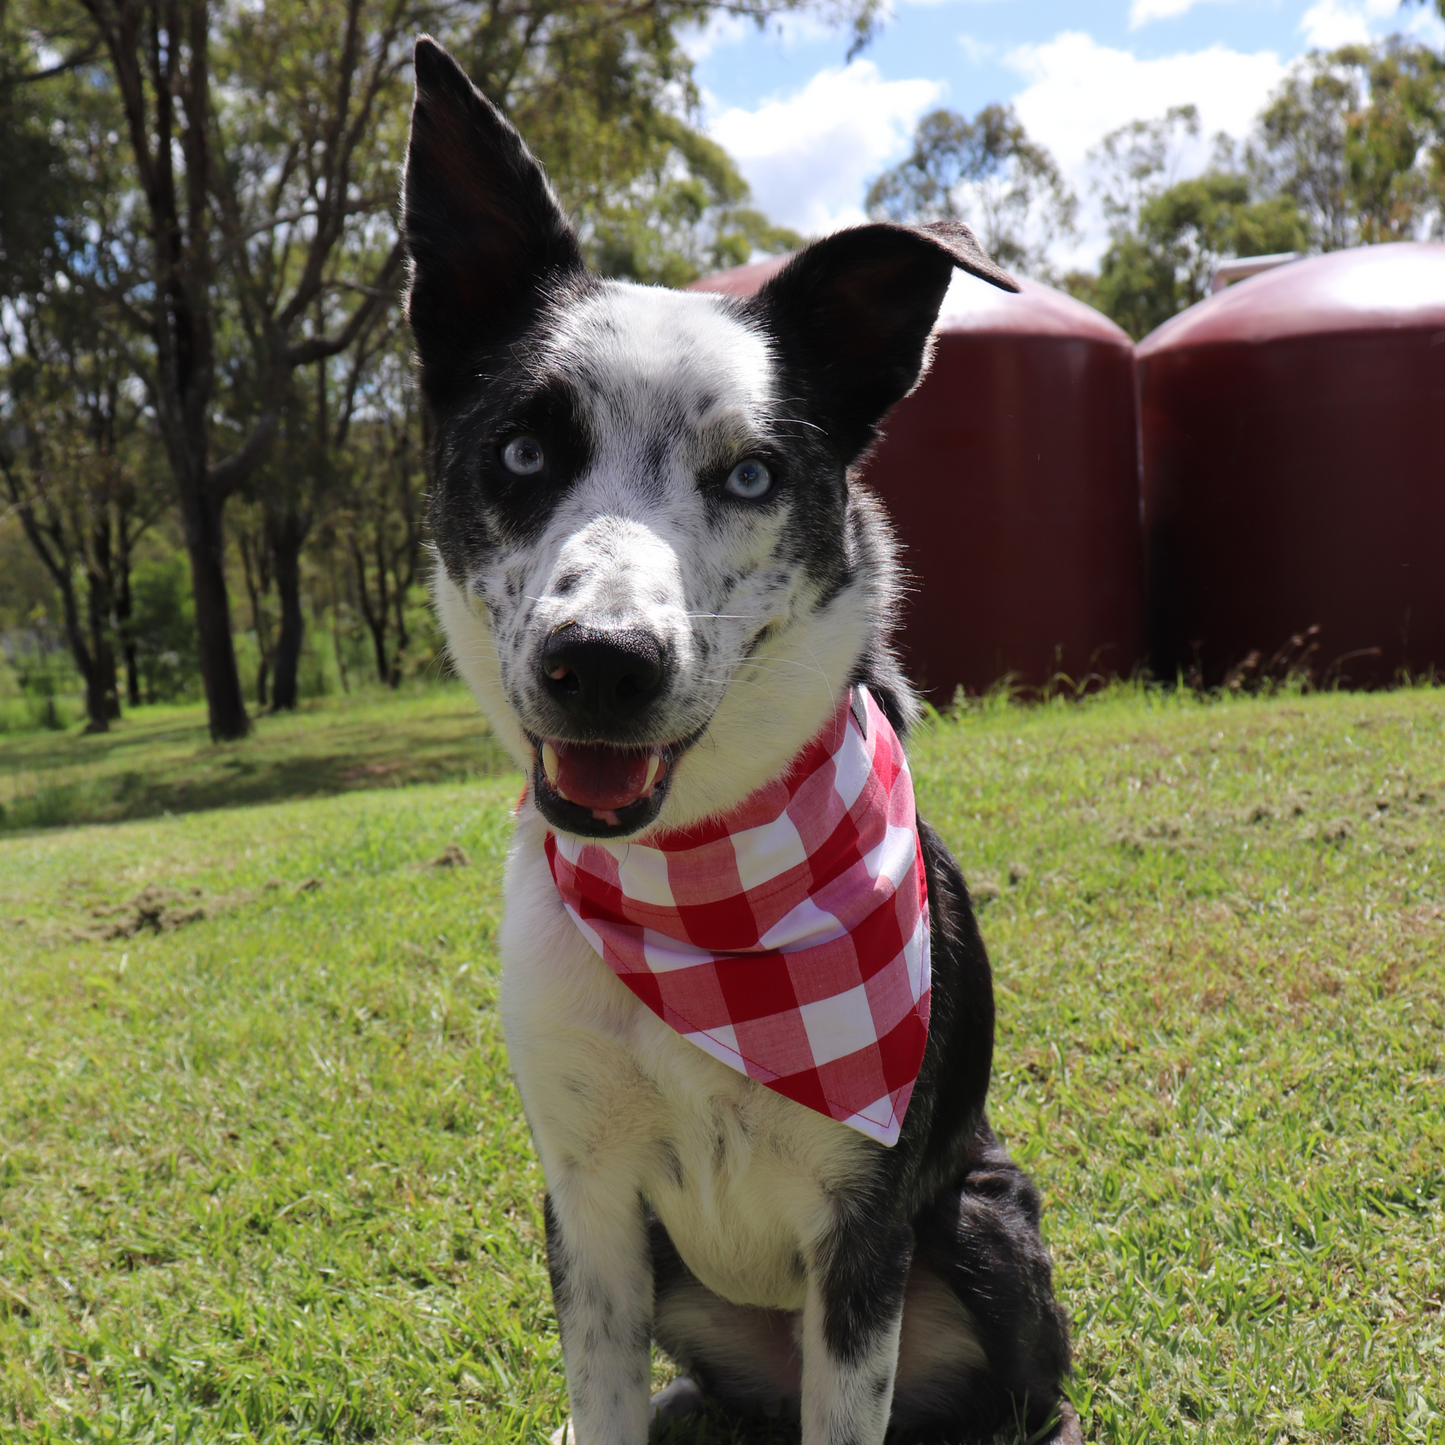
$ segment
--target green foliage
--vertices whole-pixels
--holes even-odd
[[[786,228],[773,226],[762,213],[745,205],[750,191],[722,147],[671,117],[659,121],[659,136],[671,136],[671,145],[660,146],[651,172],[635,181],[629,192],[600,206],[586,227],[592,263],[601,274],[648,283],[680,287],[708,272],[746,263],[756,251],[773,254],[798,248],[804,238]]]
[[[44,287],[57,264],[57,223],[74,208],[73,184],[62,139],[52,130],[49,97],[34,85],[18,81],[30,68],[31,60],[8,7],[0,10],[0,133],[6,141],[0,148],[0,297],[13,298]]]
[[[1188,105],[1170,108],[1162,118],[1134,121],[1108,134],[1092,154],[1102,206],[1112,236],[1097,275],[1073,275],[1065,281],[1072,293],[1100,308],[1136,339],[1206,295],[1212,275],[1222,258],[1294,250],[1304,247],[1307,232],[1292,200],[1280,196],[1258,197],[1222,137],[1217,141],[1214,163],[1201,177],[1174,180],[1181,146],[1199,137],[1198,109]]]
[[[10,658],[0,653],[0,734],[17,734],[41,732],[63,732],[73,723],[76,712],[75,697],[81,683],[63,650],[36,644],[38,640],[32,633],[27,646],[16,646]]]
[[[131,627],[143,694],[146,702],[173,701],[197,695],[199,684],[199,667],[190,577],[185,555],[177,550],[139,563],[133,575],[134,610]]]
[[[1094,302],[1136,339],[1207,295],[1212,274],[1224,257],[1260,255],[1302,249],[1306,236],[1305,225],[1292,199],[1282,195],[1252,201],[1245,176],[1212,170],[1199,177],[1177,183],[1148,198],[1140,208],[1137,231],[1116,237],[1102,258]]]
[[[1175,180],[1180,146],[1199,137],[1198,113],[1192,106],[1176,107],[1153,121],[1135,121],[1109,134],[1092,155],[1111,239],[1097,275],[1074,275],[1065,281],[1071,291],[1103,310],[1137,339],[1207,293],[1211,273],[1224,258],[1341,247],[1438,235],[1445,229],[1445,58],[1398,36],[1374,45],[1311,53],[1295,65],[1258,119],[1254,134],[1242,149],[1217,136],[1213,162],[1201,177]]]
[[[596,266],[607,274],[680,286],[705,271],[799,244],[749,206],[747,187],[729,157],[698,130],[698,98],[679,30],[707,22],[715,0],[525,0],[501,8],[428,0],[358,0],[343,6],[288,0],[259,5],[206,0],[176,9],[157,0],[14,0],[0,9],[0,122],[14,142],[0,159],[0,294],[26,324],[0,383],[0,420],[11,421],[26,378],[20,363],[61,383],[30,387],[29,435],[103,456],[109,471],[103,508],[74,466],[45,469],[89,495],[29,523],[61,489],[10,466],[8,426],[0,440],[8,490],[53,578],[96,728],[116,712],[115,640],[137,629],[126,609],[130,543],[154,519],[144,507],[101,547],[89,545],[90,521],[122,492],[166,470],[195,545],[201,663],[216,736],[243,736],[248,724],[227,627],[225,501],[242,491],[259,519],[238,559],[250,593],[259,694],[273,671],[276,706],[294,705],[305,623],[302,574],[335,573],[335,557],[302,558],[314,531],[335,542],[350,525],[324,526],[335,509],[366,513],[372,538],[400,533],[356,580],[353,611],[365,612],[384,674],[399,679],[426,654],[408,655],[420,540],[420,473],[355,507],[366,477],[347,450],[353,412],[406,428],[414,458],[426,451],[416,411],[399,402],[395,352],[402,270],[395,204],[409,116],[411,41],[425,31],[450,44],[489,96],[511,113],[547,166]],[[867,40],[880,12],[879,0],[763,0],[745,11],[756,20],[803,8]],[[103,392],[111,418],[143,416],[144,465],[89,430],[78,447],[75,419]],[[52,546],[61,514],[86,520],[87,537]],[[147,674],[158,696],[182,685],[154,663]]]
[[[577,223],[590,261],[603,275],[681,286],[706,271],[747,260],[754,250],[777,252],[797,245],[799,238],[747,208],[748,188],[727,153],[697,130],[697,98],[690,61],[677,39],[681,27],[704,23],[715,7],[693,0],[638,7],[624,0],[537,0],[515,15],[494,11],[485,22],[456,33],[456,52],[484,92],[510,112],[531,147],[549,170],[564,206]],[[828,19],[871,23],[876,5],[822,6]],[[805,8],[794,0],[770,1],[749,11],[759,22],[790,9]]]
[[[543,1441],[566,1410],[542,1249],[541,1178],[507,1068],[496,1001],[499,881],[519,779],[515,775],[0,839],[0,1285],[0,1437],[8,1441]],[[921,808],[960,856],[993,958],[1000,1021],[991,1112],[996,1129],[1041,1183],[1058,1287],[1076,1325],[1075,1394],[1089,1440],[1129,1445],[1238,1441],[1441,1443],[1445,1203],[1445,705],[1438,690],[1213,701],[1120,688],[1078,705],[984,705],[927,727],[911,748]],[[426,732],[390,698],[352,729],[355,742]],[[194,711],[172,772],[178,779],[206,745]],[[796,1441],[796,1426],[743,1435],[713,1424],[702,1439]],[[209,750],[238,760],[294,719],[263,719],[258,742]],[[64,741],[114,754],[124,734]]]
[[[1051,274],[1047,252],[1056,241],[1073,233],[1077,202],[1048,151],[1030,140],[1011,106],[993,104],[984,107],[971,121],[951,110],[939,110],[924,116],[917,125],[911,156],[874,180],[865,199],[869,214],[876,218],[903,222],[956,219],[970,223],[993,259],[1019,273],[1043,277]]]
[[[1294,197],[1308,222],[1311,247],[1322,250],[1420,237],[1445,228],[1445,58],[1398,36],[1373,46],[1348,46],[1329,53],[1314,52],[1298,63],[1261,116],[1257,136],[1246,153],[1256,184],[1265,191]]]

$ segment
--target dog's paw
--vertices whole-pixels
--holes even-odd
[[[649,1421],[650,1433],[654,1433],[674,1420],[689,1418],[702,1412],[705,1408],[705,1400],[702,1391],[690,1377],[679,1376],[661,1390],[652,1395],[649,1404]]]
[[[1056,1408],[1058,1417],[1057,1422],[1053,1430],[1044,1437],[1043,1445],[1084,1445],[1084,1437],[1081,1423],[1071,1402],[1066,1398],[1061,1398]]]
[[[705,1400],[701,1390],[690,1377],[681,1376],[651,1396],[649,1404],[649,1432],[654,1433],[672,1421],[693,1417],[705,1410]],[[550,1435],[550,1445],[578,1445],[577,1435],[570,1417]]]

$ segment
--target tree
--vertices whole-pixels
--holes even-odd
[[[1200,124],[1197,106],[1187,104],[1169,108],[1164,116],[1150,120],[1136,119],[1107,134],[1087,157],[1095,174],[1092,189],[1100,196],[1102,212],[1114,236],[1137,233],[1144,205],[1177,181],[1183,147],[1200,136]]]
[[[1069,289],[1103,309],[1137,338],[1206,294],[1210,274],[1226,256],[1319,250],[1445,233],[1445,59],[1398,36],[1377,45],[1311,53],[1296,64],[1260,116],[1253,135],[1243,147],[1217,136],[1212,163],[1201,177],[1177,181],[1180,147],[1198,136],[1198,116],[1192,107],[1177,107],[1158,120],[1134,122],[1108,135],[1092,155],[1111,238],[1097,276],[1069,277]]]
[[[663,141],[648,173],[638,178],[626,192],[604,199],[587,219],[586,238],[594,267],[606,276],[681,287],[702,274],[745,263],[757,252],[773,254],[799,248],[804,238],[789,229],[772,225],[762,213],[748,207],[749,189],[722,148],[677,120],[658,125]]]
[[[1216,137],[1212,163],[1201,176],[1178,180],[1184,145],[1199,138],[1199,116],[1194,106],[1180,106],[1158,118],[1132,122],[1108,134],[1090,156],[1111,238],[1096,276],[1070,276],[1069,289],[1100,308],[1136,339],[1206,295],[1213,275],[1223,257],[1256,255],[1302,248],[1307,230],[1291,197],[1257,195],[1250,177],[1238,168],[1229,138]]]
[[[145,420],[114,356],[84,333],[91,329],[76,308],[52,303],[39,315],[33,308],[12,318],[4,380],[8,439],[0,445],[0,470],[9,499],[29,541],[54,582],[61,603],[66,639],[85,686],[88,731],[105,731],[120,713],[116,645],[126,654],[131,704],[139,702],[132,619],[131,569],[136,544],[165,508],[149,478],[153,475]]]
[[[1348,46],[1329,53],[1313,52],[1296,64],[1261,116],[1257,132],[1247,150],[1247,163],[1257,190],[1292,197],[1307,220],[1311,249],[1325,250],[1440,233],[1445,215],[1445,60],[1424,47],[1397,36],[1374,46]]]
[[[594,265],[603,274],[679,286],[706,270],[744,261],[755,250],[787,250],[800,240],[746,207],[747,187],[726,154],[691,125],[696,104],[689,61],[677,41],[678,26],[707,17],[711,5],[604,0],[532,0],[514,8],[429,4],[384,13],[411,16],[413,29],[429,28],[451,42],[489,96],[511,111],[551,171],[577,221]],[[355,214],[350,232],[337,238],[310,322],[313,333],[346,335],[349,351],[316,356],[307,381],[275,385],[290,432],[284,465],[264,468],[249,489],[264,498],[265,530],[282,611],[274,668],[274,706],[294,706],[302,621],[299,593],[299,554],[317,521],[340,497],[334,478],[348,404],[376,334],[392,320],[390,305],[368,312],[348,331],[340,316],[358,293],[374,297],[399,257],[391,211],[407,113],[405,45],[395,54],[395,25],[353,2],[365,54],[392,52],[389,74],[373,64],[365,73],[375,134],[356,146],[349,164]],[[329,82],[310,57],[330,49],[344,58],[352,36],[327,36],[319,19],[301,32],[285,5],[247,11],[227,34],[231,89],[245,97],[268,85],[271,99],[235,151],[242,180],[229,210],[256,216],[231,230],[254,238],[246,279],[258,293],[238,313],[250,330],[276,309],[268,288],[287,273],[287,254],[341,181],[307,158],[326,155],[328,117],[342,113],[340,82]],[[307,410],[314,446],[297,447]],[[871,17],[871,0],[835,14]],[[760,17],[795,2],[773,0],[754,9]],[[255,333],[250,348],[264,355],[270,342]]]
[[[331,437],[332,506],[320,531],[319,550],[328,556],[325,570],[332,580],[332,608],[340,608],[342,589],[336,586],[338,572],[344,580],[344,595],[369,632],[378,680],[385,686],[397,687],[403,676],[403,660],[411,637],[408,615],[423,568],[428,436],[412,379],[409,338],[402,318],[397,315],[362,356],[340,400]]]
[[[1001,264],[1020,273],[1045,278],[1052,274],[1048,252],[1054,243],[1074,232],[1077,202],[1049,152],[1029,139],[1011,106],[986,105],[971,121],[954,111],[939,110],[924,116],[916,128],[911,156],[873,181],[866,198],[868,213],[877,219],[900,221],[959,219],[972,224],[989,253]]]
[[[149,222],[148,285],[119,299],[149,348],[134,358],[151,391],[175,483],[191,565],[202,672],[214,738],[241,737],[249,727],[237,673],[224,568],[223,505],[264,460],[274,442],[293,371],[344,351],[393,297],[401,253],[394,239],[368,275],[337,281],[335,258],[385,203],[369,188],[379,127],[398,124],[381,104],[396,85],[416,7],[399,0],[379,4],[214,6],[207,0],[81,0],[118,92]],[[249,416],[233,408],[234,451],[222,461],[211,460],[218,375],[225,361],[234,369],[231,392],[252,404]],[[317,307],[328,291],[350,305]],[[311,326],[313,317],[337,324],[330,333]]]
[[[152,429],[126,355],[94,310],[91,292],[96,284],[112,285],[134,276],[111,107],[76,83],[73,66],[52,66],[53,84],[41,86],[24,70],[25,52],[8,29],[0,38],[0,110],[9,128],[0,163],[0,294],[7,304],[0,339],[0,410],[8,433],[0,451],[4,489],[28,540],[56,586],[69,647],[85,685],[90,730],[104,730],[119,712],[117,649],[125,655],[132,704],[139,699],[131,618],[131,565],[135,544],[164,508],[153,484]]]
[[[1137,229],[1118,233],[1102,258],[1094,302],[1136,339],[1207,295],[1213,274],[1224,257],[1262,255],[1302,248],[1307,230],[1291,198],[1282,196],[1253,201],[1247,177],[1214,169],[1199,177],[1178,182],[1141,203]]]
[[[721,8],[707,0],[522,0],[505,6],[453,0],[276,0],[261,7],[236,0],[12,0],[37,74],[72,74],[112,99],[130,147],[145,232],[135,250],[146,262],[145,285],[102,298],[130,324],[131,364],[146,379],[170,463],[192,568],[202,668],[213,736],[239,736],[248,726],[231,644],[223,517],[226,500],[251,481],[281,432],[299,370],[327,371],[396,303],[401,258],[392,211],[407,114],[410,37],[428,29],[456,48],[488,94],[513,112],[554,174],[604,272],[675,282],[691,278],[703,265],[794,242],[745,207],[746,189],[731,162],[693,127],[697,98],[678,31]],[[302,615],[287,589],[315,513],[308,477],[295,497],[271,488],[275,573],[283,596],[276,697],[286,696],[287,618]],[[856,47],[872,32],[879,0],[747,0],[727,9],[759,19],[802,6],[853,26]],[[344,376],[316,376],[318,393],[344,385]]]

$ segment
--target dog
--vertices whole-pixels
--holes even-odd
[[[956,266],[1015,291],[962,224],[859,226],[806,246],[751,299],[642,287],[590,275],[577,236],[520,135],[438,43],[419,40],[402,209],[419,383],[434,426],[435,600],[453,663],[528,779],[506,868],[501,1007],[511,1064],[547,1181],[546,1248],[572,1416],[558,1436],[585,1445],[640,1445],[660,1422],[705,1408],[799,1416],[804,1445],[879,1445],[889,1427],[947,1438],[984,1438],[1009,1425],[1062,1441],[1082,1438],[1061,1384],[1071,1365],[1068,1323],[1054,1295],[1036,1188],[995,1139],[984,1111],[995,1025],[990,968],[957,864],[914,808],[900,744],[919,707],[889,642],[901,581],[886,516],[855,475],[887,412],[924,374],[938,308]],[[852,984],[798,983],[799,960],[846,958]],[[683,1372],[664,1392],[648,1395],[654,1341]]]

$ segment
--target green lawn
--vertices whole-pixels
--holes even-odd
[[[500,746],[489,736],[468,693],[458,684],[429,684],[401,694],[380,693],[312,701],[293,714],[256,716],[253,734],[242,742],[216,745],[209,740],[204,705],[153,706],[132,710],[106,734],[85,736],[77,729],[0,737],[0,833],[83,822],[119,820],[422,782],[460,781],[477,772],[490,773],[510,767]]]
[[[102,816],[206,804],[211,811],[16,835],[0,845],[0,1439],[141,1441],[540,1441],[562,1416],[564,1395],[541,1252],[540,1179],[507,1070],[495,1008],[498,879],[518,777],[485,777],[495,749],[456,694],[264,724],[257,739],[213,752],[187,720],[174,746],[157,730],[124,762],[124,737],[0,740],[0,770],[51,775]],[[1445,691],[1197,702],[1122,692],[1079,706],[985,708],[927,730],[912,748],[921,806],[956,850],[978,894],[996,972],[1000,1026],[992,1109],[995,1125],[1041,1182],[1060,1289],[1078,1334],[1075,1395],[1091,1439],[1110,1441],[1445,1441]],[[437,768],[459,780],[221,808],[282,792],[336,793],[359,760]],[[158,790],[105,791],[144,751]]]

